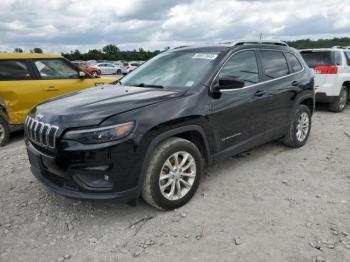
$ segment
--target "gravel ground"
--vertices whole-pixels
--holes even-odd
[[[0,150],[0,261],[143,261],[266,261],[270,262],[299,261],[350,261],[350,166],[349,162],[350,144],[350,107],[344,113],[335,114],[322,110],[315,113],[310,139],[304,147],[296,150],[287,148],[277,142],[270,143],[219,163],[207,170],[197,193],[190,203],[178,210],[169,212],[157,211],[142,202],[136,207],[121,204],[70,200],[49,192],[31,175],[21,133],[16,134],[9,145]]]

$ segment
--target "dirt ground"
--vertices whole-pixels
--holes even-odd
[[[40,185],[31,174],[21,133],[16,134],[9,145],[0,149],[0,261],[124,261],[257,261],[277,262],[292,261],[350,261],[350,107],[342,113],[336,114],[321,110],[315,112],[310,139],[304,147],[296,150],[285,147],[277,142],[270,143],[238,156],[227,159],[208,169],[195,196],[190,203],[178,210],[169,212],[157,211],[142,202],[136,207],[121,204],[97,202],[84,202],[67,199],[50,192]]]

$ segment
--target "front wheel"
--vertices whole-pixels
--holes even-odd
[[[118,69],[116,73],[117,75],[121,75],[122,73],[122,71]]]
[[[169,210],[177,208],[187,203],[195,193],[198,187],[203,167],[203,160],[200,152],[194,144],[187,140],[179,138],[170,138],[156,147],[149,163],[143,183],[142,196],[147,203],[159,209],[165,210]]]
[[[336,100],[329,105],[329,110],[335,112],[342,112],[346,106],[348,98],[348,89],[344,86],[343,86],[338,97],[337,96]]]
[[[98,76],[98,75],[97,71],[94,71],[90,74],[95,78]]]
[[[290,147],[297,148],[303,146],[306,142],[309,136],[311,128],[311,114],[310,110],[307,106],[303,105],[299,105],[298,109],[296,111],[294,118],[290,124],[287,133],[284,138],[284,144]]]
[[[4,146],[8,142],[10,134],[10,130],[8,125],[5,119],[0,115],[0,147]]]

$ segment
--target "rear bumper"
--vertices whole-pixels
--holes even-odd
[[[332,103],[339,97],[335,96],[329,96],[325,93],[319,92],[317,92],[315,96],[315,99],[317,103]]]

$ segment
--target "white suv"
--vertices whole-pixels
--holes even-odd
[[[309,49],[301,50],[300,52],[303,58],[308,65],[315,72],[315,82],[316,102],[323,103],[329,103],[329,110],[336,112],[341,112],[346,106],[350,89],[350,49],[347,49],[339,47],[332,47],[334,48],[316,49]]]

